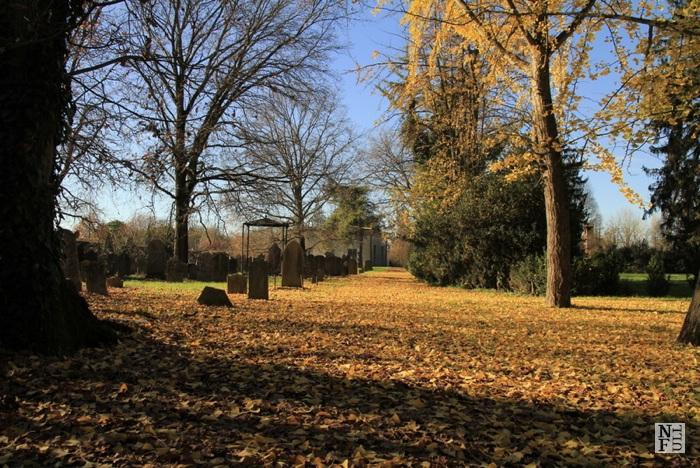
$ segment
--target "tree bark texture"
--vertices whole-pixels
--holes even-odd
[[[547,270],[546,299],[548,305],[554,307],[569,307],[571,303],[571,236],[567,190],[561,146],[559,139],[557,123],[553,110],[550,77],[549,53],[536,51],[533,55],[532,66],[533,103],[535,139],[538,151],[543,155],[544,177],[543,181],[547,228],[547,250],[546,254]]]
[[[682,328],[678,338],[678,342],[690,344],[696,346],[700,346],[700,272],[698,272],[693,296]]]
[[[189,215],[190,195],[187,190],[187,179],[184,173],[179,172],[176,178],[175,219],[175,238],[174,255],[179,261],[188,264],[189,240],[188,236],[189,220]]]
[[[99,345],[116,341],[113,331],[91,313],[85,301],[65,278],[60,265],[60,237],[54,227],[57,187],[55,176],[55,150],[62,135],[63,119],[69,99],[69,85],[64,69],[67,36],[72,12],[77,12],[82,2],[74,0],[5,0],[0,17],[0,150],[4,167],[0,174],[0,218],[0,286],[0,346],[11,349],[20,349],[52,353],[69,352],[84,346]]]

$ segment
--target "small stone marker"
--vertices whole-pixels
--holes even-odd
[[[166,265],[166,281],[171,282],[183,282],[187,276],[188,272],[188,265],[181,261],[175,257],[171,257],[168,261]]]
[[[89,260],[85,260],[81,263],[81,267],[85,274],[86,288],[88,292],[98,294],[107,295],[106,279],[105,278],[103,265],[99,261]]]
[[[122,288],[124,287],[122,278],[118,276],[111,276],[106,279],[106,284],[108,287],[115,288]]]
[[[206,286],[202,291],[200,295],[196,301],[200,304],[210,306],[218,306],[233,307],[233,306],[225,291],[224,290]]]
[[[304,251],[296,240],[292,240],[285,246],[282,262],[282,287],[302,287]]]
[[[227,290],[228,294],[245,294],[247,291],[247,275],[240,273],[235,273],[227,275]]]
[[[268,263],[261,259],[257,259],[249,264],[248,279],[249,279],[248,290],[248,299],[269,299]]]
[[[364,270],[362,271],[369,271],[373,270],[372,260],[366,260],[364,266]]]

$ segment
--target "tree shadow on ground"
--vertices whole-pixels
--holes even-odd
[[[581,310],[592,310],[610,312],[632,312],[645,313],[668,314],[684,314],[687,312],[681,311],[671,311],[661,308],[642,308],[638,307],[634,308],[626,307],[610,307],[590,306],[575,304],[571,306],[572,309]]]
[[[679,415],[618,414],[606,411],[588,411],[523,401],[471,397],[450,389],[416,386],[392,379],[377,380],[341,375],[332,370],[286,366],[267,361],[216,356],[205,348],[191,348],[157,341],[142,328],[113,350],[90,350],[68,359],[25,357],[34,366],[11,374],[0,385],[0,392],[15,397],[16,408],[0,408],[1,434],[14,444],[10,465],[99,462],[120,465],[194,463],[266,465],[275,463],[292,464],[317,456],[325,463],[342,463],[346,458],[359,466],[386,459],[402,465],[426,462],[441,467],[495,461],[499,464],[590,465],[649,462],[653,448],[653,422],[685,420]],[[687,465],[700,459],[689,439],[687,450],[694,458],[656,456],[654,462]],[[699,428],[689,427],[686,432],[692,434]]]

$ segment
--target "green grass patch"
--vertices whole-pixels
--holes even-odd
[[[124,282],[125,287],[130,288],[141,288],[162,291],[185,292],[199,292],[206,286],[222,289],[226,290],[226,282],[209,282],[186,280],[180,283],[176,282],[169,282],[158,280],[136,279],[129,279]]]
[[[647,273],[620,273],[620,290],[623,295],[640,296],[648,296],[647,289]],[[671,274],[666,276],[670,278],[670,288],[667,297],[686,298],[691,297],[693,292],[685,274]]]

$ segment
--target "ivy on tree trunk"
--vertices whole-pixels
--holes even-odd
[[[64,69],[67,36],[81,11],[83,1],[5,0],[0,21],[0,145],[4,168],[0,173],[0,215],[3,221],[0,230],[0,283],[4,289],[0,297],[0,346],[12,349],[22,349],[52,353],[73,351],[81,347],[113,343],[116,339],[115,332],[91,313],[86,302],[65,278],[60,265],[60,239],[54,225],[57,190],[55,175],[56,146],[61,141],[70,94],[70,86]]]

